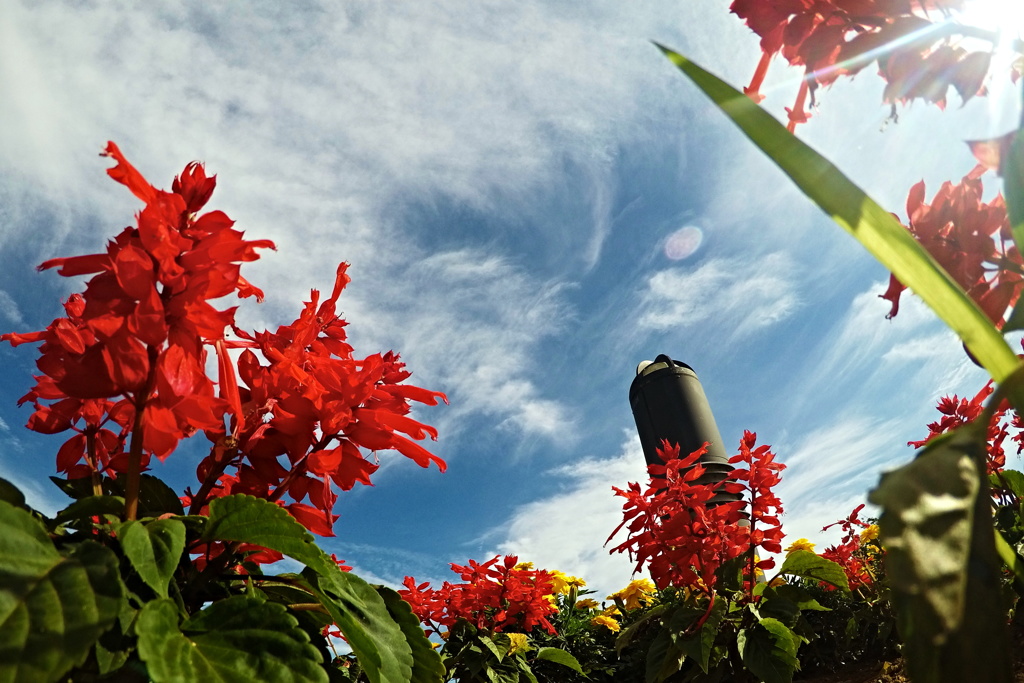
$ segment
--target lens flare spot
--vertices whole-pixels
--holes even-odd
[[[700,228],[693,226],[686,226],[672,233],[666,240],[664,250],[667,257],[672,260],[681,260],[692,256],[699,248],[703,239],[703,234]]]

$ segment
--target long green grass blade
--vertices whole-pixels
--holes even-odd
[[[1019,366],[1019,360],[998,331],[984,314],[945,271],[890,214],[825,158],[793,135],[773,117],[743,94],[685,57],[661,45],[657,45],[668,58],[717,105],[754,143],[786,173],[808,197],[856,239],[903,283],[923,300],[963,341],[966,346],[997,382],[1002,382]],[[1024,407],[1024,390],[1014,389],[1011,396],[1015,405]]]

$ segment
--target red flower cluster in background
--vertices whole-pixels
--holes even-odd
[[[930,204],[925,204],[925,186],[923,181],[913,186],[907,200],[908,230],[979,306],[997,326],[1001,326],[1008,309],[1016,303],[1024,286],[1024,261],[1013,239],[1004,201],[1001,195],[986,203],[982,200],[983,188],[980,176],[986,168],[980,164],[957,185],[947,182],[942,185]],[[890,276],[889,288],[881,297],[892,302],[889,318],[898,314],[900,295],[905,288],[894,276]]]
[[[415,442],[436,435],[435,429],[409,418],[412,401],[435,405],[445,395],[403,383],[411,375],[393,352],[357,359],[346,340],[345,323],[336,313],[336,303],[348,280],[346,263],[339,266],[331,296],[321,303],[315,289],[298,319],[274,332],[247,333],[235,325],[235,306],[219,310],[210,302],[230,294],[262,300],[263,293],[240,276],[240,263],[257,260],[259,249],[275,247],[269,240],[247,241],[222,211],[201,212],[217,184],[200,163],[188,164],[167,193],[150,185],[111,141],[103,153],[118,163],[107,172],[146,204],[132,225],[109,242],[104,253],[49,260],[40,269],[58,267],[62,276],[92,275],[83,293],[72,295],[64,305],[65,314],[40,332],[0,335],[13,345],[41,342],[36,385],[21,400],[36,408],[27,425],[39,433],[75,432],[58,451],[57,468],[72,478],[110,476],[128,475],[129,486],[153,456],[164,460],[182,439],[202,430],[214,446],[198,468],[200,491],[185,498],[194,513],[202,511],[211,497],[243,492],[274,501],[291,498],[286,507],[308,530],[330,536],[336,487],[347,491],[357,482],[368,484],[377,466],[360,451],[396,450],[422,466],[446,464]],[[217,385],[205,372],[210,348],[217,355]],[[229,350],[243,349],[236,362]]]
[[[539,626],[552,635],[556,631],[546,617],[559,611],[552,596],[555,592],[553,575],[547,571],[530,569],[518,565],[517,556],[496,557],[481,564],[469,559],[469,566],[451,565],[452,569],[465,583],[453,584],[445,581],[440,589],[429,588],[429,583],[417,584],[413,577],[405,577],[404,584],[406,589],[398,591],[402,598],[409,603],[421,622],[431,627],[428,631],[442,633],[441,629],[450,630],[459,619],[467,620],[479,629],[495,632],[512,631],[527,633]]]
[[[848,517],[823,527],[822,532],[838,524],[843,529],[844,535],[839,544],[828,547],[820,556],[836,563],[842,567],[849,583],[850,590],[854,591],[863,586],[871,586],[874,582],[869,565],[871,561],[862,536],[862,530],[871,528],[871,525],[859,518],[859,514],[866,504],[861,504],[854,509]],[[822,582],[821,586],[827,590],[835,590],[828,584]]]
[[[919,97],[944,107],[949,86],[953,86],[964,101],[979,93],[989,69],[991,54],[987,51],[970,52],[948,40],[955,32],[949,20],[949,12],[963,8],[964,0],[734,0],[729,8],[760,37],[762,56],[751,82],[745,91],[755,102],[763,99],[759,92],[772,57],[780,53],[791,65],[804,67],[805,73],[793,108],[787,108],[790,132],[810,117],[805,110],[807,100],[819,86],[832,84],[839,76],[854,74],[877,60],[880,75],[887,81],[883,99],[888,103],[903,102]]]
[[[625,526],[630,536],[611,552],[628,552],[639,573],[647,564],[652,578],[661,590],[668,586],[687,587],[710,595],[714,591],[719,567],[724,563],[762,548],[769,552],[780,552],[782,505],[772,489],[780,480],[779,472],[786,466],[776,463],[768,445],[755,448],[756,434],[745,432],[739,454],[730,459],[730,463],[748,465],[734,470],[721,482],[697,483],[707,471],[699,462],[707,447],[679,458],[679,447],[665,442],[657,451],[665,465],[649,465],[650,480],[646,489],[631,481],[626,491],[613,486],[616,495],[627,499],[623,506],[623,521],[610,536],[609,541]],[[719,493],[736,494],[744,492],[748,499],[720,502],[711,500]],[[769,558],[758,562],[750,570],[771,568],[775,561]]]
[[[972,399],[961,398],[956,395],[942,397],[939,401],[937,407],[942,416],[939,420],[928,425],[929,433],[924,439],[907,443],[914,448],[920,448],[941,434],[947,433],[980,417],[984,410],[984,401],[995,391],[991,379]],[[1003,445],[1010,432],[1011,427],[1017,431],[1010,439],[1017,443],[1017,454],[1024,450],[1024,422],[1011,408],[1009,402],[1004,400],[1001,405],[997,406],[987,427],[987,470],[990,475],[1000,472],[1006,465],[1006,453]]]

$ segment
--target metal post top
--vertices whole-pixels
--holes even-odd
[[[643,361],[638,364],[635,377],[630,386],[630,396],[632,397],[641,386],[647,383],[649,379],[653,380],[657,377],[669,375],[683,375],[691,377],[699,382],[699,379],[692,367],[681,361],[675,360],[664,354],[660,354],[653,361],[647,360]]]

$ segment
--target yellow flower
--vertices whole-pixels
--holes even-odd
[[[602,615],[607,616],[618,616],[622,614],[616,605],[611,605],[602,611]]]
[[[603,626],[614,632],[620,631],[621,627],[619,623],[616,620],[609,616],[599,615],[591,619],[591,624]]]
[[[511,645],[507,654],[510,655],[518,651],[525,651],[527,648],[527,635],[522,633],[508,633],[507,635],[511,641]]]
[[[567,575],[561,571],[555,570],[549,570],[552,580],[552,589],[555,594],[569,594],[571,587],[583,587],[586,585],[585,581],[577,577]]]
[[[805,538],[800,538],[784,549],[787,555],[799,550],[813,551],[816,545]]]
[[[515,570],[526,571],[533,570],[534,566],[533,562],[522,562],[517,564],[514,568]]]
[[[861,531],[860,535],[861,543],[864,544],[879,538],[879,526],[872,524]]]
[[[590,598],[586,598],[578,601],[575,605],[576,609],[587,610],[598,608],[599,604],[596,600]]]
[[[613,600],[617,598],[623,602],[627,610],[635,609],[641,606],[641,604],[649,604],[655,601],[653,595],[656,589],[654,583],[649,579],[638,579],[630,582],[628,586],[609,596],[608,599]]]

